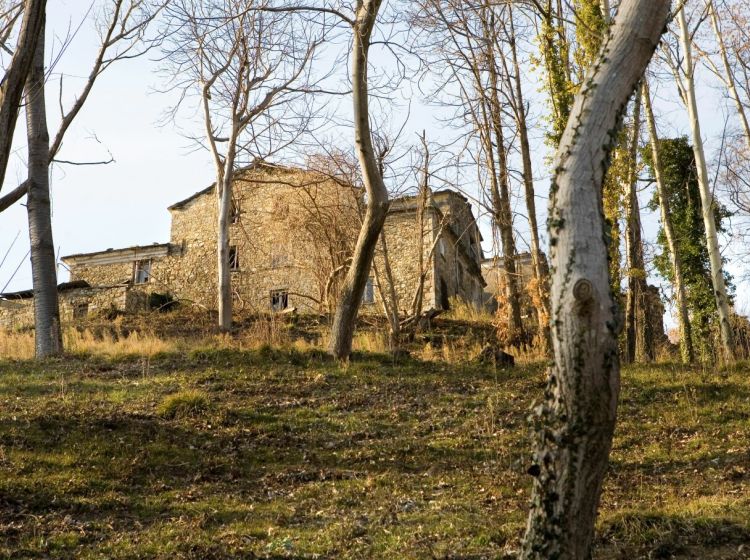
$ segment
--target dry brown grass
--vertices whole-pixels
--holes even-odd
[[[284,318],[271,313],[270,315],[257,317],[249,326],[243,329],[237,337],[237,342],[242,349],[256,349],[262,346],[268,345],[273,346],[288,346],[292,343],[292,339],[287,321]]]
[[[450,308],[443,316],[444,318],[457,321],[484,323],[491,324],[497,319],[484,308],[480,309],[473,305],[458,297],[450,297]]]
[[[29,331],[10,331],[0,330],[0,357],[17,360],[22,359],[29,359],[33,358],[35,349],[33,332]]]
[[[160,353],[173,351],[177,350],[177,342],[163,339],[149,333],[135,331],[128,333],[106,331],[97,333],[87,329],[81,331],[71,327],[65,329],[63,334],[64,348],[68,354],[84,354],[110,357],[137,356],[152,357]],[[35,351],[34,331],[0,331],[0,356],[7,359],[24,360],[33,359]]]
[[[359,330],[355,332],[352,343],[353,351],[379,353],[386,353],[390,351],[388,333],[383,330]]]

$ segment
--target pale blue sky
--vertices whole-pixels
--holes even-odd
[[[200,134],[200,125],[188,121],[160,123],[166,109],[175,100],[174,95],[156,92],[164,81],[157,73],[158,64],[148,57],[116,64],[101,76],[83,110],[67,134],[59,159],[85,161],[107,159],[111,153],[116,162],[103,166],[55,165],[51,177],[55,245],[61,255],[166,241],[169,235],[169,205],[209,185],[213,180],[213,168],[207,152],[195,150],[180,133],[178,125]],[[0,215],[0,259],[7,252],[16,234],[20,234],[0,270],[0,291],[29,288],[31,283],[25,208],[19,204]],[[67,95],[80,88],[89,68],[97,44],[90,20],[83,27],[54,69],[47,95],[50,131],[53,135],[58,121],[57,86],[60,72],[65,73],[64,90]],[[53,37],[64,35],[69,25],[75,28],[85,11],[80,0],[58,0],[49,3],[47,52],[60,49]],[[703,127],[710,154],[718,147],[717,138],[725,123],[726,105],[717,89],[703,87],[700,91]],[[666,84],[659,89],[660,134],[664,136],[689,133],[683,110],[674,100],[675,86]],[[448,137],[434,117],[439,111],[424,106],[415,92],[408,129],[416,131],[426,127],[431,138]],[[7,192],[25,178],[25,126],[22,117],[18,125],[13,159],[0,194]],[[536,183],[540,224],[544,223],[548,182],[543,157],[546,149],[537,141]],[[739,276],[746,272],[745,264],[735,259],[730,268],[738,282],[738,308],[750,311],[749,283],[739,281]],[[656,219],[652,216],[644,219],[647,238],[653,239]],[[544,132],[537,127],[531,134],[540,139]],[[545,107],[537,105],[531,111],[540,115]],[[707,81],[708,72],[700,68],[699,75]],[[60,281],[68,277],[61,266]],[[525,214],[523,204],[519,201],[518,210]],[[524,230],[523,220],[518,219],[519,229]],[[650,195],[641,198],[643,207]],[[350,135],[350,130],[344,129],[341,135]],[[348,105],[348,98],[338,102]]]

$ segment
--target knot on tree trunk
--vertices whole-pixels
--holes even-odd
[[[578,280],[575,284],[573,288],[573,295],[577,302],[582,303],[586,303],[593,299],[594,295],[594,289],[592,283],[588,280],[583,278]]]
[[[582,278],[575,283],[573,289],[573,294],[575,301],[575,313],[582,318],[591,316],[594,302],[594,287],[590,281]]]

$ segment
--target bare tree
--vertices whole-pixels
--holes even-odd
[[[624,357],[626,362],[631,363],[635,361],[652,361],[654,357],[652,327],[648,316],[646,300],[647,284],[642,235],[642,229],[638,196],[638,153],[641,121],[641,96],[636,94],[633,106],[633,119],[628,158],[629,167],[628,176],[626,251],[627,261],[627,281],[628,285],[625,314],[626,344]]]
[[[529,140],[527,117],[528,108],[525,103],[522,82],[522,72],[519,62],[517,41],[512,4],[509,4],[504,28],[506,32],[511,55],[512,71],[505,69],[505,74],[512,85],[509,89],[509,98],[518,129],[522,162],[522,171],[525,199],[529,223],[533,272],[541,308],[537,311],[538,331],[539,339],[546,352],[551,351],[551,344],[549,322],[550,311],[549,306],[549,277],[543,266],[543,256],[540,243],[537,221],[534,181],[533,175],[531,151]],[[502,56],[503,65],[507,66],[506,58]]]
[[[61,112],[59,125],[50,145],[48,159],[50,163],[55,163],[55,159],[61,149],[65,135],[84,106],[99,76],[115,63],[143,56],[159,42],[147,39],[146,33],[150,25],[163,8],[163,1],[153,3],[149,0],[107,0],[102,17],[105,24],[99,31],[100,39],[98,50],[85,84],[69,108]],[[0,213],[20,200],[27,194],[28,185],[25,181],[0,198]],[[100,163],[111,163],[107,161]]]
[[[29,227],[30,249],[34,295],[35,335],[35,353],[37,358],[44,358],[62,353],[62,337],[57,290],[57,279],[53,237],[51,222],[51,211],[49,189],[49,139],[45,100],[44,25],[40,31],[32,67],[28,76],[26,92],[27,106],[26,110],[28,153],[28,195],[27,208]]]
[[[354,115],[355,148],[362,172],[363,183],[367,194],[365,213],[350,267],[345,278],[333,320],[329,350],[337,360],[347,360],[351,352],[353,334],[357,315],[376,248],[388,210],[389,198],[378,164],[371,134],[368,92],[368,69],[371,40],[382,0],[357,0],[354,19],[348,19],[353,31],[351,54],[351,74]]]
[[[37,43],[44,30],[46,0],[24,0],[23,5],[23,16],[19,35],[9,67],[5,71],[0,86],[0,189],[2,188],[10,154],[13,137],[24,89],[35,55]],[[3,36],[2,47],[7,50],[6,41],[18,16],[17,7],[9,7],[9,12],[6,16]]]
[[[98,76],[115,61],[138,55],[133,50],[143,37],[143,32],[158,10],[152,12],[146,8],[146,2],[134,0],[125,7],[124,0],[113,0],[101,44],[91,73],[81,93],[76,99],[71,108],[61,115],[61,124],[51,145],[47,124],[47,114],[45,97],[44,24],[40,32],[33,64],[27,80],[26,91],[27,106],[28,176],[27,180],[0,200],[0,207],[5,208],[28,193],[27,207],[34,296],[36,357],[42,358],[58,354],[63,351],[57,288],[57,279],[51,216],[49,185],[49,168],[61,146],[66,132],[82,108]]]
[[[505,55],[499,29],[503,20],[508,17],[506,8],[486,1],[464,3],[457,0],[423,0],[413,21],[426,30],[429,38],[426,47],[431,64],[430,69],[441,79],[436,88],[442,95],[444,104],[456,108],[453,125],[461,128],[465,143],[475,164],[488,202],[484,205],[491,216],[502,247],[502,265],[505,276],[505,298],[509,308],[507,328],[510,340],[521,340],[525,334],[521,316],[521,300],[516,267],[516,246],[513,224],[509,154],[509,141],[506,137],[508,98],[514,98],[515,91],[503,63]]]
[[[724,84],[734,104],[744,137],[748,147],[750,147],[750,123],[747,115],[747,111],[740,94],[735,75],[737,71],[735,66],[742,68],[742,64],[733,66],[730,60],[730,55],[723,35],[720,21],[714,0],[707,0],[706,5],[711,21],[718,48],[718,52],[722,65],[721,70],[714,62],[710,56],[703,57],[711,70]]]
[[[232,326],[232,299],[229,228],[232,203],[232,188],[240,161],[252,163],[262,161],[289,143],[281,131],[288,126],[296,137],[305,119],[292,111],[293,102],[300,100],[309,86],[309,65],[319,41],[307,34],[293,12],[274,11],[275,6],[271,0],[240,0],[201,2],[197,0],[182,0],[171,3],[167,9],[169,24],[167,57],[170,63],[174,86],[187,93],[195,92],[199,95],[205,133],[203,143],[211,154],[216,174],[215,185],[217,208],[217,280],[218,326],[225,331]]]
[[[536,408],[537,446],[530,472],[534,477],[531,507],[521,555],[525,559],[580,559],[590,557],[596,514],[613,435],[619,394],[618,321],[609,282],[601,190],[620,115],[643,74],[663,31],[669,12],[670,0],[623,0],[608,38],[575,101],[555,159],[556,174],[552,184],[548,225],[552,260],[552,318],[554,365],[549,373],[545,402]]]
[[[693,61],[693,32],[689,29],[684,4],[676,15],[679,27],[679,43],[681,50],[681,60],[677,60],[669,49],[665,49],[666,59],[673,73],[681,98],[687,109],[691,131],[691,137],[697,169],[697,176],[701,199],[702,214],[706,233],[706,242],[711,268],[711,278],[719,322],[719,326],[724,356],[726,360],[731,362],[734,358],[734,346],[729,305],[714,213],[715,202],[709,179],[696,96],[695,81],[695,69]]]

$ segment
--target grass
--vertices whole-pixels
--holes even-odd
[[[533,364],[502,371],[469,362],[409,359],[398,363],[386,354],[361,352],[346,368],[337,367],[315,348],[261,346],[241,351],[227,342],[213,346],[184,344],[177,350],[162,350],[150,354],[79,352],[67,358],[42,363],[0,359],[0,558],[97,558],[216,559],[243,558],[360,558],[449,559],[511,558],[523,532],[531,479],[526,473],[530,443],[524,416],[543,390],[543,366]],[[618,427],[598,525],[596,558],[747,558],[750,542],[750,370],[745,363],[723,374],[671,365],[625,368]]]

